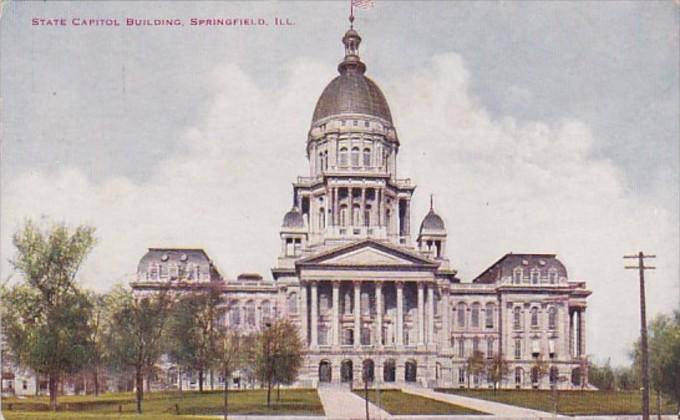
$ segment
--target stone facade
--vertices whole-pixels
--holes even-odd
[[[447,234],[444,222],[432,205],[414,239],[411,235],[411,201],[416,186],[408,179],[398,179],[396,164],[400,144],[385,97],[375,83],[364,75],[366,67],[357,54],[361,38],[352,28],[344,35],[345,57],[338,67],[339,73],[319,97],[307,141],[307,154],[310,164],[308,176],[298,178],[293,185],[293,208],[285,214],[280,232],[281,252],[270,280],[254,274],[241,275],[236,280],[224,279],[205,253],[199,250],[151,249],[139,264],[134,290],[153,289],[157,282],[177,279],[177,286],[188,290],[210,284],[223,288],[226,311],[223,324],[247,332],[257,331],[271,319],[284,317],[295,321],[306,346],[304,365],[298,383],[303,386],[316,386],[321,383],[359,382],[364,368],[372,379],[387,387],[412,382],[427,386],[489,386],[483,375],[467,375],[467,359],[478,350],[486,360],[499,353],[509,364],[510,372],[502,387],[549,387],[552,382],[561,388],[579,387],[586,381],[585,310],[589,292],[583,282],[569,281],[564,265],[552,254],[507,254],[470,282],[460,281],[446,256]],[[549,371],[544,375],[535,373],[536,360],[543,360]]]

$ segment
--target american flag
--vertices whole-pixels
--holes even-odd
[[[368,9],[373,7],[374,5],[374,1],[372,0],[351,0],[351,5],[353,8],[362,9]]]

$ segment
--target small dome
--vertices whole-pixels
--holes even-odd
[[[420,227],[421,233],[424,229],[429,230],[435,230],[444,231],[445,227],[444,223],[441,217],[435,213],[433,209],[430,210],[423,220]]]
[[[282,227],[287,228],[304,228],[304,220],[302,215],[295,207],[288,211],[285,215],[283,219]]]

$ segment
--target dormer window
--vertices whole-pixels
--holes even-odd
[[[537,285],[539,283],[540,273],[537,269],[535,269],[531,271],[531,282],[533,285]]]
[[[514,269],[513,276],[513,284],[520,284],[523,275],[523,271],[522,268],[518,267]]]
[[[553,285],[556,284],[557,284],[557,271],[553,268],[551,268],[548,273],[549,283]]]

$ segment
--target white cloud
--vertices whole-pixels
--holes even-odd
[[[449,54],[433,57],[430,64],[417,73],[383,82],[401,139],[400,176],[412,176],[419,186],[412,225],[416,228],[427,209],[429,191],[436,193],[436,207],[447,223],[451,261],[467,281],[506,252],[555,252],[568,266],[572,279],[585,279],[594,292],[588,313],[590,350],[599,355],[613,355],[616,362],[623,362],[627,348],[637,335],[637,286],[635,273],[623,271],[621,255],[641,249],[659,254],[658,269],[650,278],[649,293],[650,312],[670,309],[677,301],[678,245],[677,226],[664,208],[641,202],[624,187],[622,175],[609,160],[592,158],[593,136],[588,126],[571,119],[552,124],[507,118],[493,119],[469,92],[470,75],[459,55]],[[218,67],[207,82],[215,93],[205,118],[183,131],[180,150],[159,162],[151,177],[140,183],[117,177],[95,184],[85,174],[65,167],[56,173],[28,173],[4,182],[2,255],[11,254],[10,235],[24,218],[45,216],[74,224],[87,223],[97,227],[100,243],[83,268],[83,282],[100,290],[135,271],[137,262],[148,246],[203,246],[228,276],[255,270],[267,276],[279,250],[278,231],[281,218],[292,202],[290,183],[309,170],[304,155],[306,135],[315,100],[332,73],[329,67],[306,58],[289,64],[287,82],[274,90],[265,90],[233,63]]]

